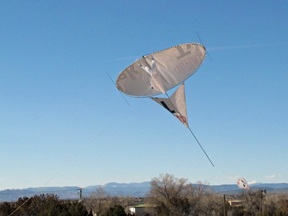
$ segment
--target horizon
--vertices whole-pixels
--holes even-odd
[[[145,197],[149,193],[150,187],[150,182],[132,183],[120,183],[110,182],[104,185],[93,185],[85,187],[73,186],[67,186],[59,187],[55,186],[41,187],[35,187],[19,189],[12,189],[0,190],[0,202],[11,201],[16,201],[22,197],[32,197],[36,195],[47,194],[53,194],[57,195],[61,199],[79,199],[79,189],[82,189],[83,198],[88,197],[93,193],[96,192],[99,187],[102,187],[105,192],[110,195],[115,196],[124,196],[141,197]],[[268,193],[272,194],[277,193],[288,193],[288,183],[258,183],[250,185],[249,191],[255,192],[260,189],[266,189]],[[234,184],[224,184],[220,185],[207,185],[207,189],[213,190],[213,193],[220,194],[224,194],[229,195],[242,193],[246,190]],[[198,187],[197,184],[192,184],[196,187]]]
[[[112,183],[119,184],[136,184],[147,183],[151,181],[145,181],[143,182],[133,182],[127,183],[109,182],[103,185],[98,184],[90,185],[84,187],[80,186],[61,186],[53,186],[37,187],[19,188],[10,188],[2,190],[0,190],[0,191],[9,190],[19,190],[28,189],[47,188],[60,188],[71,187],[84,188],[96,186],[106,186],[108,184],[114,184]],[[251,186],[259,184],[288,184],[287,182],[271,183],[255,182],[257,183],[248,183],[250,187]],[[205,184],[203,183],[204,185],[211,186],[232,185],[238,186],[236,185],[238,184],[217,184],[219,185]],[[198,183],[196,182],[191,184],[195,185]],[[192,182],[187,182],[190,183]]]

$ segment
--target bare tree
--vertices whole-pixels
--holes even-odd
[[[245,201],[244,206],[246,211],[253,215],[259,214],[260,208],[260,193],[257,191],[243,191],[241,195],[242,199]]]
[[[157,179],[156,177],[152,179],[150,183],[151,187],[149,194],[152,196],[162,200],[168,200],[172,197],[176,197],[181,196],[185,187],[187,180],[187,179],[182,178],[178,179],[173,176],[174,175],[166,174],[160,174],[160,175]]]
[[[83,204],[85,205],[88,210],[93,212],[93,215],[102,216],[111,208],[113,208],[120,205],[124,207],[124,208],[134,204],[134,198],[127,196],[109,196],[105,190],[104,191],[103,187],[99,187],[96,191],[94,191],[91,193],[89,198],[84,198],[83,200]]]
[[[192,211],[194,215],[209,215],[213,212],[221,212],[221,209],[218,207],[223,205],[221,205],[222,198],[217,195],[216,195],[208,188],[209,184],[207,183],[203,184],[202,182],[198,181],[196,185],[188,184],[186,187],[186,195],[185,195],[188,199],[190,203],[191,211]]]
[[[263,208],[265,215],[288,215],[288,194],[272,194],[266,196],[265,195]]]
[[[132,197],[128,195],[126,196],[121,195],[119,198],[119,199],[121,206],[123,206],[125,208],[127,207],[135,204],[135,197]]]
[[[157,207],[156,208],[157,215],[162,216],[175,216],[188,215],[191,213],[194,215],[222,215],[224,210],[223,205],[223,197],[215,194],[208,188],[209,184],[205,183],[199,182],[195,185],[187,182],[187,179],[181,178],[180,179],[176,178],[172,175],[168,174],[162,174],[157,178],[153,178],[150,183],[151,185],[150,191],[148,195],[149,199],[147,202]]]
[[[168,174],[160,174],[159,178],[153,178],[150,184],[151,186],[149,194],[150,200],[149,199],[150,204],[156,205],[156,210],[158,215],[169,216],[173,216],[188,215],[190,211],[190,204],[187,198],[184,196],[187,179],[181,178],[180,179],[176,178],[172,175]]]
[[[95,191],[91,193],[89,198],[85,198],[83,201],[84,205],[86,206],[89,211],[91,211],[98,216],[101,216],[109,209],[111,202],[110,196],[106,193],[102,187],[98,187]]]

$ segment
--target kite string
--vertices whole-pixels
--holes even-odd
[[[214,167],[215,167],[213,163],[209,157],[204,149],[196,137],[193,132],[190,128],[189,126],[188,128],[195,139],[200,147],[201,147],[202,150],[212,165]]]
[[[202,44],[203,46],[204,44],[201,39],[198,33],[196,32],[197,35]],[[207,53],[207,54],[211,61],[212,61],[212,60],[207,50],[205,49]]]
[[[115,86],[117,88],[116,84],[108,73],[106,72],[107,75],[112,82]],[[119,91],[121,95],[128,105],[130,106],[129,102],[127,100],[123,95],[121,91]]]
[[[191,133],[197,142],[198,144],[201,148],[204,153],[212,165],[214,167],[220,171],[228,175],[229,176],[234,177],[234,179],[237,175],[227,172],[215,166],[208,155],[204,149],[195,135],[192,130],[188,127]]]
[[[225,171],[217,167],[214,168],[216,168],[222,172],[230,176],[234,176],[232,177],[239,176]]]
[[[82,152],[90,145],[101,135],[109,129],[111,125],[118,121],[121,115],[119,115],[118,118],[114,119],[111,123],[98,134],[89,142],[81,149],[78,151],[77,152],[73,157],[66,161],[66,162],[50,179],[39,189],[43,188],[49,184],[64,168],[69,164]],[[16,212],[24,205],[30,200],[32,199],[32,196],[24,202],[10,214],[8,215],[11,216]]]
[[[214,167],[220,171],[226,174],[227,175],[237,179],[238,175],[233,174],[225,171],[215,166],[209,157],[200,143],[191,129],[188,127],[188,128],[195,139],[201,148],[203,152],[204,152],[206,156],[209,160],[213,167]]]

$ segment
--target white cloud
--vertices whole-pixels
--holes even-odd
[[[254,179],[253,181],[248,183],[249,185],[257,183]]]
[[[276,177],[276,175],[273,175],[265,177],[267,179],[271,179]]]

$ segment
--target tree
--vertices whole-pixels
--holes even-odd
[[[91,193],[89,198],[85,198],[83,201],[84,205],[91,211],[98,216],[102,216],[109,208],[111,204],[110,204],[111,202],[110,197],[102,187],[98,187],[97,190]]]
[[[196,185],[188,184],[186,187],[186,195],[191,205],[191,209],[195,215],[201,215],[199,214],[207,215],[211,214],[211,212],[215,211],[221,213],[221,207],[223,206],[222,201],[223,199],[218,196],[215,196],[209,188],[208,189],[209,184],[207,183],[203,184],[202,182],[198,181]]]
[[[91,193],[89,198],[84,198],[83,201],[84,204],[89,211],[91,211],[98,216],[103,216],[109,209],[109,208],[113,207],[117,205],[122,205],[120,206],[126,207],[133,204],[134,200],[132,197],[126,196],[127,197],[121,196],[109,196],[105,190],[101,187]]]
[[[269,195],[265,197],[264,213],[263,215],[283,216],[288,216],[288,194],[272,194],[274,195]]]
[[[3,216],[8,216],[16,209],[12,207],[10,203],[6,202],[5,202],[1,204],[0,207],[0,215]]]
[[[247,214],[255,215],[260,213],[260,196],[261,196],[259,192],[257,191],[243,191],[241,195],[242,199],[245,201],[244,206]]]
[[[103,215],[105,216],[127,216],[124,209],[121,205],[115,205],[114,207],[110,207],[108,211]]]
[[[190,205],[189,201],[185,195],[186,191],[185,190],[187,179],[181,178],[180,179],[176,178],[172,175],[168,174],[160,174],[159,178],[153,178],[150,183],[151,187],[149,192],[150,202],[152,205],[156,205],[156,210],[158,215],[169,216],[173,216],[188,215],[190,211]]]
[[[10,204],[6,203],[4,205],[0,204],[0,215],[3,216],[9,215],[13,212],[13,216],[43,216],[87,216],[88,214],[87,210],[82,204],[77,201],[60,201],[58,196],[53,194],[43,194],[39,195],[36,195],[30,198],[26,197],[20,197],[13,207]],[[18,208],[18,210],[14,212]]]
[[[187,179],[181,178],[179,179],[170,174],[160,174],[159,178],[153,178],[150,183],[151,187],[148,195],[149,199],[148,203],[152,205],[156,206],[157,215],[162,216],[183,216],[191,214],[196,215],[213,215],[211,214],[223,215],[224,210],[223,203],[223,197],[215,194],[209,189],[208,184],[204,184],[198,181],[196,185],[187,182]]]

